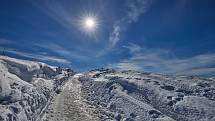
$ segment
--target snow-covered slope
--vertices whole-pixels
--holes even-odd
[[[147,73],[143,73],[132,71],[117,71],[105,69],[101,69],[77,74],[68,81],[63,90],[62,93],[55,97],[52,103],[49,107],[43,120],[46,121],[118,121],[215,121],[215,81],[210,79],[205,79],[189,76],[170,76],[158,74]]]
[[[61,80],[66,77],[65,74],[59,74],[54,67],[49,66],[43,63],[34,62],[15,59],[10,57],[0,56],[0,121],[25,121],[34,120],[38,119],[44,108],[46,107],[47,103],[55,93],[55,91],[60,85]]]
[[[72,76],[68,76],[68,73],[59,74],[60,70],[42,63],[26,61],[5,57],[0,57],[0,121],[215,121],[215,79],[204,79],[191,76],[174,76],[141,72],[131,71],[118,71],[107,69],[98,69],[87,72],[79,73]]]
[[[143,73],[132,71],[122,71],[116,72],[112,70],[95,70],[90,72],[86,73],[79,77],[79,79],[82,84],[82,88],[83,94],[88,101],[93,105],[97,107],[98,113],[102,120],[130,121],[175,121],[173,120],[182,121],[215,121],[215,84],[214,80],[206,79],[201,79],[196,77],[188,76],[169,76],[158,74],[147,73]]]

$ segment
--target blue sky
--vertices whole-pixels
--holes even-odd
[[[130,69],[135,70],[160,73],[177,74],[198,75],[211,76],[215,75],[215,9],[215,1],[211,0],[120,0],[44,0],[0,0],[0,47],[1,51],[5,50],[8,56],[46,62],[52,65],[70,67],[76,70],[81,71],[97,68],[106,67],[126,70]],[[82,32],[79,24],[80,18],[88,14],[93,15],[99,20],[99,25],[96,31],[92,36]]]

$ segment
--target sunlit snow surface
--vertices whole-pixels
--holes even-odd
[[[215,84],[214,80],[208,79],[202,79],[190,76],[168,76],[159,74],[143,73],[132,71],[121,71],[117,72],[109,70],[101,70],[99,71],[94,71],[86,73],[84,78],[80,77],[79,79],[82,83],[82,89],[88,100],[94,105],[98,108],[101,119],[103,120],[134,121],[170,121],[174,120],[181,121],[215,121]],[[89,75],[87,80],[86,75]]]
[[[55,69],[44,64],[34,62],[24,61],[0,56],[0,120],[7,121],[61,121],[215,121],[215,81],[213,78],[209,79],[205,79],[189,76],[171,76],[159,74],[148,73],[144,73],[133,71],[117,71],[105,69],[100,69],[76,74],[67,78],[66,74],[57,74]],[[63,80],[66,84],[58,83],[56,84],[56,80]],[[61,91],[56,91],[56,87],[60,87]]]
[[[38,120],[39,116],[49,100],[55,94],[55,90],[58,86],[55,79],[61,80],[64,76],[60,78],[57,78],[60,74],[57,73],[54,68],[43,63],[28,61],[20,60],[8,57],[0,56],[0,121],[23,121]]]
[[[64,119],[66,121],[93,121],[97,120],[106,121],[215,121],[215,84],[214,80],[208,79],[202,79],[190,76],[170,76],[158,74],[147,73],[143,73],[132,71],[118,71],[101,69],[83,73],[76,74],[68,83],[71,86],[67,86],[61,94],[57,96],[56,100],[62,100],[60,101],[53,101],[54,103],[50,108],[45,119],[55,121],[60,121]],[[78,97],[82,99],[80,100],[75,99],[74,93],[70,90],[75,90],[77,98]],[[69,105],[72,106],[69,110],[65,110]],[[79,114],[81,118],[77,118]],[[74,86],[78,83],[79,86]]]

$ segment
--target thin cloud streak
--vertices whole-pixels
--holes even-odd
[[[87,60],[89,59],[88,57],[81,54],[77,52],[74,52],[70,51],[63,47],[59,45],[53,43],[39,44],[35,43],[34,45],[41,48],[48,49],[48,50],[56,53],[60,55],[69,58],[67,57],[71,57],[73,59],[83,60]]]
[[[109,47],[107,48],[111,48],[115,46],[120,39],[120,35],[121,29],[119,25],[114,25],[113,27],[113,31],[114,32],[110,33],[109,40],[110,44],[109,42]]]
[[[109,44],[106,50],[107,53],[109,49],[110,50],[115,47],[115,45],[120,41],[121,33],[124,31],[122,30],[126,27],[124,27],[126,24],[130,24],[138,21],[139,17],[146,12],[148,7],[150,4],[151,0],[127,0],[126,4],[127,10],[128,8],[127,12],[127,16],[126,16],[123,18],[115,22],[115,24],[113,26],[113,30],[110,34],[109,39]],[[101,52],[100,55],[102,55]],[[105,53],[104,51],[103,53]],[[123,28],[122,26],[123,25]]]
[[[71,64],[71,62],[65,59],[53,56],[49,56],[45,55],[35,54],[23,52],[19,52],[14,50],[8,50],[7,53],[9,53],[24,57],[30,58],[36,60],[43,61],[47,61],[54,62],[62,64]]]
[[[187,58],[177,58],[174,54],[167,50],[157,49],[150,49],[144,48],[140,49],[143,51],[135,51],[134,52],[135,48],[139,48],[138,45],[133,44],[127,48],[129,49],[129,50],[131,54],[131,57],[122,61],[118,63],[113,66],[114,67],[121,70],[135,70],[142,71],[155,72],[171,74],[184,75],[208,75],[215,74],[215,54],[203,54]]]
[[[130,45],[124,45],[123,47],[128,49],[129,50],[131,54],[136,52],[140,52],[142,48],[139,46],[135,44],[131,43],[128,44]]]

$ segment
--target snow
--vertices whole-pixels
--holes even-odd
[[[28,71],[33,71],[31,70],[39,69],[39,63],[34,62],[25,60],[21,60],[13,58],[12,58],[5,56],[0,56],[0,59],[4,61],[10,61],[14,63],[19,64],[23,66],[27,67]],[[44,63],[40,63],[42,65],[46,65]]]
[[[74,78],[78,78],[82,76],[84,74],[81,73],[77,73],[79,74],[75,74],[74,77]]]
[[[215,95],[214,91],[215,87],[215,82],[205,79],[189,76],[171,76],[159,74],[148,73],[144,73],[133,71],[120,71],[112,73],[101,71],[95,70],[97,71],[91,71],[87,73],[83,73],[83,77],[79,77],[79,81],[81,81],[84,94],[90,103],[98,107],[99,115],[102,120],[117,120],[152,121],[164,121],[185,120],[194,121],[198,120],[205,121],[213,121],[215,116],[214,105],[215,107]]]
[[[39,62],[26,61],[8,57],[0,56],[0,121],[62,121],[215,121],[215,82],[213,78],[207,79],[190,76],[179,76],[150,73],[134,71],[117,71],[109,69],[98,69],[69,76],[67,71],[63,68],[61,72],[55,68]]]
[[[24,121],[35,120],[46,105],[49,99],[53,96],[58,85],[55,84],[55,79],[60,80],[66,76],[62,77],[54,78],[58,75],[54,69],[54,68],[47,65],[43,63],[21,60],[13,58],[2,56],[0,56],[0,112],[0,120],[11,121]]]
[[[71,78],[67,83],[61,94],[57,95],[54,99],[53,103],[49,106],[48,111],[48,113],[46,113],[44,118],[43,119],[44,121],[48,120],[55,121],[67,121],[71,120],[78,121],[99,121],[98,117],[94,114],[92,113],[93,111],[93,109],[88,106],[85,102],[83,97],[81,95],[81,84],[77,79],[73,78]]]

